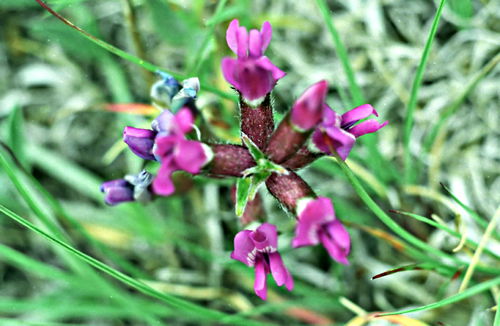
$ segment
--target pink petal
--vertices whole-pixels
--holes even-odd
[[[175,120],[176,126],[180,133],[185,134],[189,132],[193,129],[194,118],[193,115],[189,109],[184,107],[175,115]]]
[[[366,134],[375,132],[382,128],[383,127],[388,124],[388,121],[385,122],[381,124],[377,121],[372,119],[361,122],[350,129],[349,128],[349,132],[355,136],[356,138]]]
[[[346,159],[355,143],[355,138],[353,135],[338,127],[330,127],[322,132],[320,128],[316,129],[312,137],[313,142],[317,148],[324,152],[328,154],[332,154],[332,149],[336,151],[343,160]]]
[[[291,116],[291,120],[293,124],[304,130],[308,130],[313,128],[322,120],[325,99],[328,89],[327,81],[323,80],[312,85],[299,97],[292,107]]]
[[[360,106],[359,106],[347,112],[342,115],[342,127],[346,126],[350,126],[358,121],[367,117],[373,114],[378,117],[378,114],[374,108],[369,104],[365,104]]]
[[[299,247],[319,244],[319,239],[318,234],[321,224],[331,221],[335,218],[333,207],[330,199],[325,197],[318,197],[317,199],[310,201],[304,209],[299,214],[296,228],[295,237],[292,242],[293,247]]]
[[[262,52],[261,37],[260,33],[258,30],[252,29],[249,34],[249,56],[254,57],[258,57],[262,56]]]
[[[184,138],[182,138],[176,135],[166,135],[162,136],[161,134],[155,138],[155,145],[153,149],[153,153],[162,160],[167,156],[173,155],[172,154],[172,152],[178,142]]]
[[[344,248],[340,246],[340,244],[336,242],[336,240],[329,235],[326,230],[321,230],[319,233],[319,237],[322,244],[328,252],[331,257],[335,260],[343,264],[347,265],[348,263],[347,256],[349,252],[349,249]]]
[[[259,240],[259,237],[254,236],[253,238],[257,248],[260,249],[267,247],[271,247],[272,252],[277,251],[277,229],[275,225],[268,223],[262,223],[256,230],[253,234],[261,234],[265,237],[260,236],[260,241],[256,241],[256,239]],[[258,246],[257,242],[261,243]]]
[[[285,287],[289,290],[287,291],[292,291],[294,287],[294,282],[293,278],[291,274],[288,270],[286,270],[287,274],[287,278],[285,282]]]
[[[338,246],[347,254],[349,253],[350,249],[350,238],[349,234],[343,225],[338,219],[334,219],[334,220],[328,223],[325,227],[331,239],[333,239]]]
[[[281,256],[278,252],[274,252],[269,254],[269,258],[270,268],[272,275],[275,281],[278,286],[282,286],[287,280],[287,276],[288,272],[282,260]]]
[[[227,30],[226,33],[226,40],[229,47],[235,54],[237,54],[238,44],[237,39],[237,35],[239,28],[239,21],[235,18],[229,25]]]
[[[241,89],[239,80],[236,77],[235,79],[237,66],[238,65],[238,61],[239,60],[227,57],[222,59],[221,66],[222,72],[224,77],[228,83],[232,85],[237,89]]]
[[[231,254],[231,258],[242,262],[251,267],[255,265],[255,257],[256,251],[254,251],[255,247],[253,242],[250,236],[253,232],[249,230],[244,230],[237,233],[234,239],[234,250]]]
[[[267,21],[265,21],[262,25],[260,32],[261,36],[261,53],[264,53],[268,46],[271,40],[272,36],[272,28],[271,24]]]
[[[237,37],[237,54],[238,58],[244,58],[248,56],[248,44],[249,42],[247,29],[244,27],[240,27],[238,28]]]
[[[199,173],[202,166],[206,163],[207,159],[201,142],[189,140],[179,140],[176,144],[173,155],[176,164],[178,168],[193,174]]]
[[[265,56],[261,56],[256,62],[257,65],[265,70],[270,72],[272,77],[273,80],[274,78],[274,83],[275,83],[286,75],[286,73],[281,70],[272,63],[270,59]]]
[[[263,300],[267,300],[267,275],[265,266],[265,262],[261,259],[258,259],[255,265],[255,273],[254,290],[257,295]]]
[[[169,196],[175,192],[175,188],[171,178],[172,174],[175,170],[175,167],[171,166],[170,161],[164,161],[158,171],[157,175],[152,184],[152,188],[154,193],[162,196]]]

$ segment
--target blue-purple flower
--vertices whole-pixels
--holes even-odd
[[[100,191],[105,194],[105,202],[109,205],[115,205],[124,202],[137,201],[147,201],[151,199],[152,195],[149,189],[153,176],[145,170],[136,175],[127,175],[122,179],[118,179],[105,182],[100,186]]]
[[[276,226],[268,223],[264,223],[254,231],[248,230],[244,230],[237,233],[234,239],[234,250],[231,254],[231,258],[242,262],[248,266],[255,268],[255,275],[254,288],[255,292],[262,300],[266,300],[267,296],[267,274],[271,273],[277,285],[280,286],[284,285],[290,292],[293,288],[294,284],[292,276],[284,265],[281,256],[277,250],[277,231]]]

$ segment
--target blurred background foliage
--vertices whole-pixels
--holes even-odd
[[[426,260],[434,254],[421,248],[414,249],[383,224],[361,200],[335,161],[324,157],[300,173],[319,194],[333,198],[338,217],[348,225],[353,245],[349,267],[332,262],[322,248],[290,249],[294,222],[266,192],[262,191],[267,217],[281,229],[280,248],[297,284],[291,294],[272,285],[268,302],[261,302],[252,292],[253,271],[229,258],[234,234],[240,229],[230,198],[231,181],[179,175],[180,193],[145,205],[130,203],[111,208],[104,205],[99,183],[141,170],[141,160],[124,149],[120,136],[125,126],[147,127],[152,117],[144,114],[111,112],[108,103],[149,103],[149,88],[154,80],[154,74],[97,46],[43,10],[35,0],[1,0],[0,7],[0,123],[1,150],[0,203],[54,237],[114,268],[111,276],[94,269],[72,252],[3,216],[0,220],[0,325],[184,325],[222,323],[357,325],[492,325],[498,290],[496,286],[465,300],[427,311],[375,321],[369,313],[412,308],[435,302],[457,293],[468,265],[454,261],[470,262],[482,237],[500,202],[500,140],[498,126],[500,119],[500,1],[490,0],[448,0],[443,10],[417,95],[411,133],[404,135],[414,79],[439,2],[425,0],[373,0],[327,1],[332,21],[345,48],[356,79],[353,85],[320,9],[323,1],[296,1],[122,0],[50,0],[45,3],[81,28],[100,39],[182,77],[200,76],[202,88],[197,102],[205,122],[220,142],[234,142],[238,135],[237,103],[219,68],[221,57],[231,55],[224,38],[228,22],[237,17],[243,25],[255,28],[267,19],[273,26],[273,39],[267,54],[287,75],[274,90],[274,103],[279,117],[308,85],[325,78],[331,86],[327,102],[340,113],[362,102],[371,103],[389,124],[376,135],[364,136],[347,163],[381,209],[411,212],[428,218],[441,228],[402,214],[388,213],[393,220],[417,238],[443,253],[438,259]],[[469,284],[474,286],[500,275],[498,230],[495,226]],[[373,275],[408,264],[425,264],[416,269],[372,280]],[[140,294],[141,286],[113,271],[118,270],[148,285],[156,299]],[[453,236],[442,230],[443,225],[460,233]]]

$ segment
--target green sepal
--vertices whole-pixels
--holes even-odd
[[[257,163],[262,159],[267,159],[266,155],[261,151],[258,147],[247,135],[243,134],[242,135],[241,137],[244,144],[249,151],[251,155]]]
[[[250,188],[252,183],[252,177],[245,177],[237,180],[236,189],[236,199],[235,212],[238,217],[241,217],[243,214],[247,203],[249,199]]]

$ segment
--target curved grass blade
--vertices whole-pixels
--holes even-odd
[[[347,51],[341,40],[338,32],[333,24],[333,19],[328,8],[327,3],[323,0],[316,0],[316,3],[323,17],[334,42],[335,48],[347,77],[349,85],[349,90],[355,106],[359,105],[364,104],[365,100],[362,93],[361,89],[358,84],[355,77],[354,71],[350,63],[348,56]]]
[[[187,76],[167,70],[128,53],[96,37],[75,25],[70,21],[59,14],[41,0],[35,0],[37,3],[55,17],[62,21],[65,24],[79,32],[79,33],[92,42],[100,46],[110,52],[124,59],[140,66],[143,68],[152,72],[165,71],[177,79],[186,79]],[[220,90],[201,82],[201,88],[224,98],[229,99],[235,102],[237,101],[237,97],[233,95]]]
[[[401,211],[395,210],[391,210],[391,212],[407,216],[430,225],[436,228],[440,229],[457,238],[460,239],[461,237],[460,233],[459,233],[445,225],[436,222],[428,218],[412,213]],[[465,243],[473,249],[475,249],[478,247],[478,243],[469,239],[465,239]],[[486,253],[496,259],[500,259],[500,255],[497,254],[486,248],[484,249]]]
[[[424,147],[427,152],[429,152],[442,128],[445,126],[448,119],[450,117],[454,114],[470,93],[485,76],[487,76],[500,61],[500,53],[494,57],[472,78],[464,89],[464,90],[440,115],[438,122],[434,124],[430,132],[427,136],[424,142]]]
[[[337,161],[343,172],[346,176],[359,196],[372,212],[387,226],[394,232],[402,238],[414,246],[424,251],[432,254],[438,257],[453,261],[457,266],[467,265],[467,263],[453,256],[447,254],[431,246],[413,235],[398,224],[383,211],[368,194],[346,163],[336,154]],[[500,269],[483,266],[478,266],[477,268],[486,273],[496,275],[500,274]],[[334,152],[333,147],[331,152]]]
[[[107,274],[121,282],[133,288],[142,293],[158,299],[180,310],[185,312],[194,319],[203,320],[222,320],[227,314],[214,310],[208,309],[198,305],[155,290],[143,283],[123,273],[80,251],[65,242],[54,237],[42,230],[24,218],[11,211],[0,203],[0,212],[18,223],[42,236],[51,242],[63,248],[78,258],[82,260],[91,266]],[[244,319],[237,320],[231,319],[232,323],[243,325],[261,325],[261,323],[253,322]]]
[[[458,294],[449,297],[431,304],[419,307],[406,310],[399,311],[387,313],[378,314],[378,316],[384,316],[402,314],[410,313],[420,311],[430,310],[445,306],[468,298],[472,296],[487,290],[495,286],[500,285],[500,277],[499,277],[483,282],[472,287]]]
[[[413,82],[409,101],[405,118],[405,123],[403,136],[404,154],[404,177],[405,183],[413,183],[415,176],[413,165],[413,160],[411,156],[410,147],[411,136],[414,119],[414,113],[417,103],[418,93],[422,82],[423,76],[428,59],[432,44],[436,34],[439,22],[446,0],[441,0],[440,4],[438,8],[431,27],[418,68]]]

